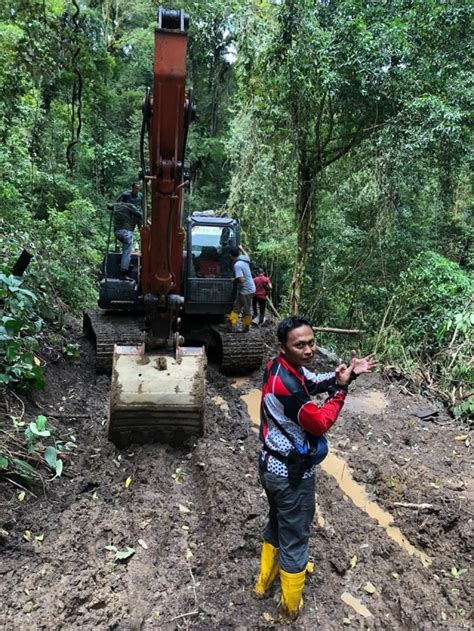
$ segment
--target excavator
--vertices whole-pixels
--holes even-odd
[[[143,183],[142,224],[140,231],[140,252],[132,254],[131,280],[123,280],[119,272],[120,253],[108,250],[103,262],[99,293],[98,309],[84,312],[84,330],[95,339],[97,371],[112,373],[108,427],[108,437],[119,448],[135,443],[162,442],[178,445],[203,433],[207,357],[218,364],[223,374],[245,374],[259,367],[263,356],[263,342],[258,331],[226,331],[225,314],[230,313],[236,289],[228,249],[240,245],[240,228],[236,218],[215,215],[212,211],[194,213],[185,220],[183,191],[187,183],[188,172],[185,153],[188,130],[195,113],[191,90],[186,90],[186,58],[189,18],[183,11],[159,8],[155,31],[154,72],[153,89],[148,88],[142,105],[143,119],[140,141],[141,178]]]

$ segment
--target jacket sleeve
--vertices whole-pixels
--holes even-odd
[[[327,392],[336,385],[334,372],[318,374],[312,372],[307,370],[308,369],[303,369],[303,372],[305,381],[305,385],[311,395],[315,395],[320,393]]]
[[[313,402],[311,398],[302,388],[292,392],[291,396],[285,397],[284,406],[285,415],[298,424],[307,432],[316,436],[321,436],[330,429],[335,422],[343,405],[348,387],[333,385],[328,387],[330,395],[323,405],[320,407]]]

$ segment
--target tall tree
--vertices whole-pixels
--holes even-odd
[[[460,73],[460,62],[454,67],[453,54],[445,58],[437,54],[438,62],[449,66],[451,75],[433,72],[430,44],[440,40],[435,31],[444,21],[444,44],[448,38],[457,45],[458,55],[464,45],[465,22],[469,10],[467,5],[456,7],[443,3],[430,2],[428,15],[426,2],[398,0],[390,3],[363,3],[356,1],[285,0],[278,8],[268,6],[264,19],[273,32],[263,48],[259,43],[254,46],[255,60],[247,63],[244,75],[251,101],[258,99],[259,119],[263,118],[262,109],[268,119],[267,126],[273,127],[278,135],[285,129],[288,141],[292,146],[297,175],[296,196],[294,201],[297,236],[297,248],[289,296],[292,313],[300,308],[303,279],[314,220],[320,206],[325,176],[331,167],[372,135],[387,127],[416,126],[419,110],[423,107],[441,123],[454,111],[446,97],[454,68]],[[439,106],[440,98],[445,109],[441,112]]]

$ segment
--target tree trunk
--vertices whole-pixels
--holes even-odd
[[[296,215],[297,221],[297,249],[292,278],[289,291],[289,302],[292,315],[297,315],[300,309],[302,288],[307,255],[309,236],[312,224],[313,216],[312,200],[313,192],[313,176],[309,167],[304,167],[300,169],[300,178],[298,188]]]

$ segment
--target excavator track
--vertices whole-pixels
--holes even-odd
[[[219,340],[221,352],[221,360],[220,371],[224,374],[230,375],[250,373],[260,367],[264,353],[264,346],[262,337],[259,330],[251,330],[247,332],[238,331],[230,333],[215,327],[214,331]]]
[[[135,346],[143,343],[144,317],[140,314],[112,313],[100,310],[89,310],[84,312],[83,319],[83,328],[86,334],[91,335],[95,338],[96,352],[96,370],[100,373],[110,373],[112,369],[114,349],[114,345],[131,345]]]

